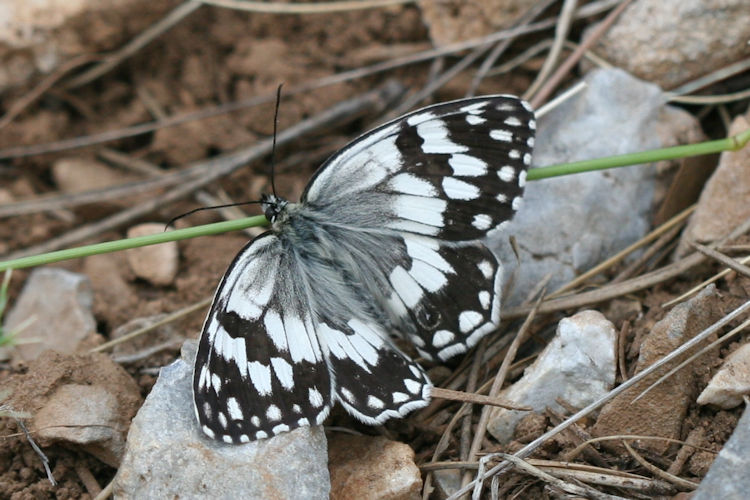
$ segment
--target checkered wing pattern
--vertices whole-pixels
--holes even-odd
[[[264,438],[302,426],[321,424],[336,401],[364,423],[379,424],[393,417],[401,417],[428,403],[431,385],[422,368],[392,344],[392,334],[410,340],[423,358],[442,361],[466,351],[499,324],[502,265],[480,240],[503,226],[519,207],[534,140],[535,119],[528,105],[512,96],[486,96],[435,105],[413,112],[369,132],[332,156],[314,175],[299,204],[271,196],[265,204],[266,215],[272,222],[272,231],[257,238],[237,256],[221,282],[203,330],[196,361],[194,391],[197,417],[206,435],[236,444]]]

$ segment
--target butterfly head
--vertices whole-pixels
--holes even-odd
[[[283,214],[288,203],[288,201],[273,194],[268,195],[264,194],[261,198],[261,206],[266,217],[273,226],[278,221],[279,221]]]

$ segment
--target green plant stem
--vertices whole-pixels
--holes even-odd
[[[158,234],[142,236],[72,248],[0,262],[0,270],[26,268],[71,259],[85,257],[98,254],[124,250],[150,245],[233,231],[267,224],[267,219],[261,215],[234,220],[163,232]]]
[[[30,267],[103,253],[119,251],[144,246],[243,229],[256,226],[266,225],[269,221],[263,216],[256,216],[235,220],[210,224],[156,234],[101,243],[52,252],[0,262],[0,271]],[[750,140],[750,128],[734,136],[719,140],[590,160],[535,168],[528,171],[527,180],[538,180],[558,176],[630,165],[634,165],[678,158],[716,153],[724,151],[735,151],[744,147]]]
[[[535,168],[528,171],[527,180],[537,180],[566,175],[625,166],[635,165],[679,158],[717,153],[724,151],[736,151],[745,146],[750,140],[750,128],[734,136],[722,139],[700,143],[614,156]]]

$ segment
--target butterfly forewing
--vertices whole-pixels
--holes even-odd
[[[257,238],[236,257],[218,289],[212,306],[204,326],[197,354],[193,384],[196,413],[203,430],[208,435],[227,442],[239,443],[267,437],[302,426],[321,424],[328,414],[332,405],[333,383],[312,323],[312,312],[306,297],[295,284],[295,264],[283,253],[279,239],[269,232]]]
[[[533,113],[523,101],[511,96],[489,96],[434,105],[415,112],[373,130],[337,153],[317,172],[303,196],[303,203],[332,217],[340,216],[344,224],[386,228],[453,241],[467,241],[480,238],[510,219],[519,206],[534,143],[535,122]],[[364,206],[368,214],[362,214]]]

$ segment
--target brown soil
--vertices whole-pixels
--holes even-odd
[[[290,87],[430,45],[418,8],[408,6],[319,16],[276,16],[203,8],[98,81],[71,91],[50,92],[0,132],[0,148],[41,143],[110,130],[154,119],[157,112],[172,115],[272,92],[281,82]],[[102,341],[110,338],[114,330],[132,319],[174,311],[210,296],[231,259],[247,240],[247,236],[232,234],[180,242],[180,273],[170,287],[155,287],[139,280],[128,271],[122,255],[107,255],[55,264],[90,276],[95,294],[94,309]],[[50,486],[40,460],[11,418],[0,418],[0,497],[16,500],[50,498],[92,498],[97,490],[86,485],[87,470],[103,488],[117,471],[84,452],[53,445],[44,448],[59,486]],[[113,142],[104,145],[169,170],[244,146],[270,134],[273,128],[273,103]],[[119,200],[66,210],[13,217],[0,223],[0,255],[29,247],[118,211],[123,204]],[[429,62],[299,94],[283,100],[279,120],[279,130],[392,78],[421,89],[430,74]],[[696,275],[600,307],[620,327],[629,323],[626,365],[632,370],[642,338],[664,314],[660,304],[708,277],[715,267],[706,268]],[[313,169],[332,151],[366,128],[373,115],[345,128],[337,128],[276,152],[281,172],[276,181],[283,195],[299,195]],[[60,193],[50,170],[57,159],[72,156],[96,159],[100,146],[70,152],[32,156],[0,164],[0,195],[18,200]],[[742,410],[718,411],[690,404],[681,433],[683,439],[700,427],[698,446],[717,452],[731,433]],[[218,184],[234,201],[254,199],[269,188],[267,161],[233,174]],[[422,427],[406,420],[388,424],[388,433],[414,447],[418,461],[429,461],[442,430],[439,426]],[[487,78],[478,91],[520,94],[533,78],[541,59],[534,59],[508,76]],[[154,368],[168,363],[180,354],[176,346],[125,367],[145,397],[155,381]],[[725,300],[723,313],[749,298],[750,280],[737,277],[718,283]],[[679,474],[698,482],[705,474],[715,455],[705,450],[694,453]],[[473,75],[459,76],[432,97],[436,101],[462,97]],[[200,312],[173,324],[174,336],[197,337],[203,318]],[[540,449],[539,458],[556,459],[578,443],[563,436]],[[146,219],[162,221],[201,205],[192,200],[163,207]],[[519,429],[518,442],[528,442],[548,428],[550,420],[540,416]],[[515,479],[505,492],[527,498],[542,494],[540,483]],[[0,367],[0,384],[30,374],[30,365],[6,363]],[[617,456],[602,450],[611,466],[649,474],[627,456]],[[0,111],[4,111],[30,90],[31,86],[0,95]],[[360,425],[338,410],[331,421],[371,434],[374,430]],[[672,446],[661,455],[647,457],[666,470],[680,447]],[[215,213],[202,212],[178,224],[193,225],[216,221]],[[11,287],[11,301],[16,297],[29,271],[16,271]],[[703,386],[719,365],[716,357],[700,376]],[[98,235],[100,241],[123,238],[125,229]],[[452,371],[441,368],[432,371],[437,386]],[[443,458],[457,460],[455,437]],[[47,357],[46,373],[56,372],[56,357]],[[511,51],[514,56],[536,40],[532,37]],[[557,319],[553,317],[539,322],[538,332]],[[132,353],[147,347],[148,341],[130,347]],[[38,384],[52,391],[46,378]],[[139,201],[135,198],[126,200],[126,207]],[[720,352],[723,359],[732,346]],[[92,33],[92,40],[105,35]]]

